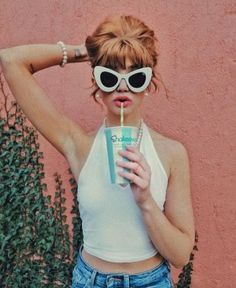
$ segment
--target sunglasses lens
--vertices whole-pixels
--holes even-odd
[[[146,80],[146,76],[145,73],[141,72],[137,73],[129,77],[129,82],[131,86],[135,88],[139,88],[143,86]]]
[[[101,81],[104,86],[109,88],[115,86],[117,84],[118,78],[114,75],[108,72],[102,72],[100,76]]]

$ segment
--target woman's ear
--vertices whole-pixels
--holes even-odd
[[[95,95],[95,97],[96,101],[100,102],[101,100],[99,93],[97,92]]]
[[[98,93],[100,92],[96,92],[95,97],[95,98],[97,102],[100,106],[105,114],[105,116],[107,111],[106,106],[103,102],[102,96]]]
[[[95,98],[97,102],[98,103],[102,106],[104,106],[104,104],[101,96],[98,91],[97,93],[96,91]]]

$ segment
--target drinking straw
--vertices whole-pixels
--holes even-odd
[[[123,103],[121,103],[120,117],[120,125],[123,126],[124,126],[124,110]]]

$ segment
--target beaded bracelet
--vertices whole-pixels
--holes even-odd
[[[58,41],[60,42],[57,42],[57,46],[58,44],[61,48],[63,53],[63,56],[62,61],[60,65],[62,68],[66,65],[68,58],[67,49],[65,45],[62,41]]]

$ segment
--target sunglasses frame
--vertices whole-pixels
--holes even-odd
[[[115,90],[119,86],[122,79],[124,79],[125,80],[128,87],[132,92],[138,93],[144,91],[148,86],[151,80],[152,76],[152,68],[150,67],[145,67],[134,70],[126,74],[121,74],[109,68],[102,66],[95,66],[94,69],[94,77],[97,84],[100,89],[105,92],[111,92]],[[146,77],[146,79],[144,83],[141,87],[137,88],[133,87],[129,82],[129,77],[133,76],[135,74],[140,72],[144,73]],[[104,86],[101,80],[101,76],[102,72],[106,72],[110,73],[118,78],[118,79],[117,83],[113,86],[112,87],[108,87]]]

